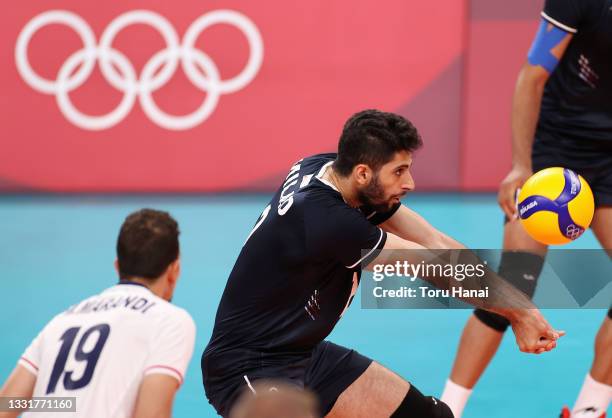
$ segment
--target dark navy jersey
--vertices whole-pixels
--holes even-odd
[[[366,208],[356,209],[346,204],[338,190],[320,177],[335,159],[337,154],[320,154],[300,160],[292,166],[283,184],[262,213],[244,244],[227,282],[216,316],[214,330],[205,355],[230,349],[248,349],[271,353],[306,353],[330,333],[353,297],[358,285],[361,265],[373,259],[386,242],[386,233],[375,225],[388,219],[398,208],[399,204],[386,213],[376,213]]]
[[[542,17],[552,24],[574,35],[565,53],[546,84],[536,136],[550,138],[561,137],[580,141],[591,140],[605,140],[612,141],[612,0],[546,0]]]

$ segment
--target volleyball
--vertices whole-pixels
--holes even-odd
[[[590,187],[583,177],[571,170],[560,167],[552,167],[541,170],[530,177],[521,188],[518,198],[518,211],[521,222],[528,234],[537,241],[549,245],[558,245],[568,243],[580,237],[589,226],[592,220],[594,212],[594,198]]]

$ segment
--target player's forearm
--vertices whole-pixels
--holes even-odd
[[[537,309],[536,307],[528,296],[509,283],[492,271],[489,271],[487,275],[487,286],[489,289],[489,297],[482,301],[482,305],[478,307],[500,315],[512,321],[520,317],[522,312],[527,309]]]
[[[440,256],[436,263],[442,262],[446,265],[474,266],[475,272],[479,267],[483,272],[482,277],[459,278],[437,277],[424,277],[423,279],[433,284],[438,288],[451,290],[457,287],[468,292],[456,292],[457,298],[476,307],[496,313],[512,321],[523,309],[532,309],[536,307],[525,294],[492,271],[472,250],[466,249],[459,252],[449,252],[445,255]],[[471,296],[479,293],[485,296],[477,297]],[[483,292],[469,292],[474,290]],[[469,295],[468,298],[462,295]]]
[[[22,399],[31,399],[36,381],[36,377],[19,364],[9,377],[0,390],[0,397],[16,397]],[[0,412],[0,418],[10,418],[17,417],[20,413],[20,411],[11,412],[5,411],[7,412]]]
[[[459,250],[430,250],[416,243],[404,240],[392,234],[388,234],[384,249],[367,268],[371,270],[377,265],[402,265],[406,263],[422,267],[420,274],[416,273],[420,278],[443,290],[451,290],[457,287],[468,292],[453,292],[454,296],[476,307],[491,311],[510,318],[519,310],[536,308],[527,296],[501,278],[492,270],[472,251],[467,249]],[[450,268],[457,272],[459,267],[466,273],[467,265],[474,274],[450,277],[446,273]],[[469,292],[474,290],[483,292]]]
[[[381,225],[382,229],[404,240],[414,242],[426,248],[433,249],[461,249],[466,247],[464,245],[445,234],[435,228],[417,213],[402,205],[391,218]]]
[[[131,418],[172,418],[172,401],[166,401],[152,400],[148,403],[143,402],[139,398],[139,402]]]
[[[443,233],[440,239],[442,244],[441,248],[448,249],[468,249],[465,245],[451,237],[444,234]]]
[[[0,412],[0,418],[16,418],[23,412],[19,411],[13,412],[3,411],[5,412]]]
[[[513,167],[524,168],[531,172],[531,151],[539,116],[544,88],[547,77],[543,69],[525,64],[519,74],[514,94],[512,106],[512,118],[511,122],[512,132],[512,161]]]

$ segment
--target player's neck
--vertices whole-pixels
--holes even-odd
[[[345,202],[350,206],[355,208],[361,206],[353,187],[350,177],[344,177],[339,175],[333,170],[333,166],[330,166],[324,175],[327,179],[327,180],[333,184],[341,195]]]
[[[134,277],[127,280],[134,283],[139,284],[147,288],[154,294],[159,297],[163,299],[168,300],[167,293],[167,287],[165,283],[164,276],[154,280],[149,280],[144,278]]]

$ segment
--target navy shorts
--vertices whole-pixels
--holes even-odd
[[[570,169],[584,177],[593,191],[596,207],[612,205],[612,141],[577,141],[561,138],[535,137],[532,152],[532,164],[534,172],[550,167],[562,167]]]
[[[337,399],[371,364],[372,360],[352,350],[324,340],[311,351],[300,353],[267,353],[244,349],[227,350],[220,353],[204,354],[201,362],[205,392],[210,403],[222,417],[228,417],[234,403],[244,391],[249,390],[248,384],[260,379],[284,381],[310,390],[318,398],[321,415],[326,415],[332,408]]]

